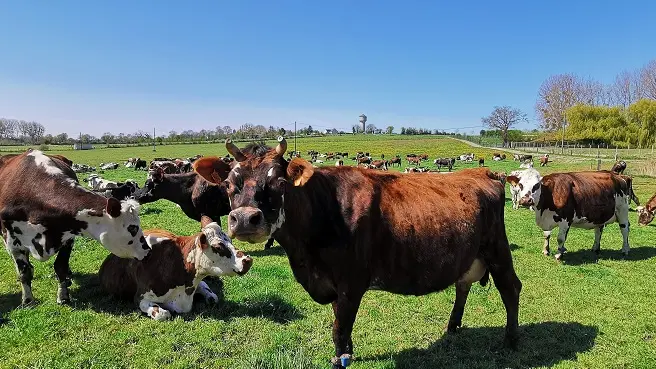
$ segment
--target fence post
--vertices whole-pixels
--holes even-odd
[[[597,169],[598,171],[601,170],[601,164],[600,151],[600,147],[598,144],[597,161]]]
[[[617,162],[618,158],[618,148],[616,144],[615,155],[615,162]]]

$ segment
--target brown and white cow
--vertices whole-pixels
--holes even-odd
[[[540,166],[543,167],[547,165],[549,161],[549,154],[545,154],[544,156],[540,157]]]
[[[618,222],[623,239],[622,252],[626,255],[629,251],[629,221],[628,217],[629,203],[632,197],[632,182],[630,177],[617,175],[608,171],[556,173],[545,176],[524,195],[529,198],[536,208],[536,224],[544,231],[544,246],[543,253],[548,256],[550,252],[550,238],[553,228],[560,227],[557,239],[558,245],[558,253],[554,256],[559,260],[566,251],[565,243],[570,227],[589,229],[595,229],[595,239],[592,249],[597,255],[600,251],[600,241],[603,229],[607,224]]]
[[[644,206],[637,206],[636,210],[638,214],[638,224],[645,226],[652,222],[654,218],[656,211],[656,194],[654,194],[645,204]]]
[[[542,178],[539,172],[533,168],[523,170],[513,171],[506,179],[510,186],[511,200],[513,205],[513,209],[519,209],[520,206],[527,207],[534,211],[534,205],[532,199],[528,195],[532,189]]]
[[[21,155],[8,155],[0,158],[0,219],[3,238],[7,249],[14,261],[22,287],[22,303],[26,304],[33,301],[31,283],[33,276],[33,267],[29,260],[30,255],[40,261],[45,261],[58,253],[53,267],[59,283],[57,298],[58,303],[69,302],[70,273],[69,260],[75,236],[84,234],[97,240],[112,253],[120,257],[142,259],[148,255],[150,248],[143,237],[138,214],[138,204],[134,201],[121,201],[94,193],[79,185],[76,175],[68,164],[55,157],[50,157],[37,150],[29,150]]]
[[[285,160],[286,141],[279,137],[279,144],[274,150],[263,146],[247,155],[228,140],[226,146],[240,164],[232,169],[226,181],[232,209],[228,221],[228,236],[256,244],[273,236],[285,250],[296,279],[317,303],[332,303],[335,316],[333,335],[336,356],[332,360],[334,368],[342,368],[338,358],[353,354],[351,333],[361,299],[368,289],[378,289],[400,294],[421,295],[442,290],[455,283],[456,299],[448,325],[448,332],[454,332],[461,325],[464,307],[471,285],[478,281],[485,285],[491,273],[507,311],[506,344],[513,345],[517,337],[519,296],[522,285],[515,273],[504,224],[504,186],[486,169],[470,169],[447,175],[402,174],[393,172],[371,171],[350,167],[314,167],[303,159]],[[194,166],[196,171],[210,181],[214,179],[213,160],[200,159]]]
[[[116,297],[135,301],[141,311],[156,320],[165,320],[171,318],[171,313],[187,313],[191,311],[195,293],[200,294],[208,302],[218,303],[218,297],[202,279],[209,276],[246,275],[252,264],[252,259],[241,251],[236,250],[231,241],[221,229],[220,225],[204,215],[201,221],[201,232],[192,236],[179,236],[167,231],[158,229],[144,231],[145,238],[152,250],[148,258],[142,261],[123,259],[110,254],[102,264],[99,273],[101,285],[105,291]]]

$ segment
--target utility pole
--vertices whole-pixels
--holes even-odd
[[[563,119],[562,124],[562,132],[561,149],[561,154],[564,154],[564,147],[565,129],[565,119]]]
[[[155,134],[155,126],[153,129],[153,151],[156,151]]]
[[[297,130],[297,123],[295,120],[294,125],[294,154],[296,154],[297,148],[296,144]]]

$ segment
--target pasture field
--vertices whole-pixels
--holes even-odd
[[[621,237],[618,225],[610,225],[602,235],[600,260],[595,264],[591,250],[595,232],[573,229],[567,239],[568,252],[561,263],[542,255],[542,236],[529,209],[512,210],[507,190],[506,226],[517,273],[523,284],[520,300],[520,342],[517,352],[501,349],[506,313],[496,287],[473,285],[463,317],[464,328],[452,337],[443,334],[455,296],[454,288],[420,297],[395,295],[378,291],[367,292],[362,302],[353,332],[356,359],[351,368],[418,368],[656,368],[656,227],[638,227],[636,212],[630,213],[632,251],[626,260],[621,255]],[[198,301],[192,313],[161,323],[142,316],[131,302],[115,301],[100,290],[97,272],[108,252],[94,240],[78,237],[70,263],[74,274],[70,306],[59,306],[55,300],[57,285],[51,260],[44,263],[36,261],[33,288],[38,304],[20,309],[20,288],[12,262],[6,252],[0,253],[0,317],[9,320],[0,326],[0,368],[281,368],[328,368],[333,352],[331,334],[333,315],[330,305],[317,305],[294,279],[283,250],[277,244],[268,251],[261,246],[235,242],[235,246],[254,257],[254,265],[246,276],[208,280],[209,284],[223,299],[215,306]],[[346,136],[298,139],[298,151],[369,151],[375,158],[411,152],[429,154],[431,159],[470,152],[486,156],[486,165],[496,172],[518,169],[517,161],[492,162],[491,151],[442,137]],[[225,146],[218,144],[191,145],[147,147],[60,152],[75,162],[95,165],[137,156],[147,160],[157,156],[225,155]],[[172,203],[162,201],[142,206],[141,216],[143,228],[164,228],[179,234],[194,234],[201,228],[198,223],[188,218]],[[538,170],[545,174],[550,172],[591,169],[592,160],[566,157]],[[656,179],[636,176],[634,187],[641,201],[646,201],[656,190]],[[121,180],[132,178],[143,184],[146,172],[122,168],[102,174],[107,179]],[[456,163],[456,170],[477,164]]]

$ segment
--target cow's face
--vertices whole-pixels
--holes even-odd
[[[312,165],[304,159],[296,158],[288,163],[283,157],[286,147],[286,142],[281,136],[278,146],[274,149],[259,146],[252,152],[242,153],[229,139],[226,144],[228,150],[235,158],[237,162],[229,173],[224,182],[232,210],[229,215],[228,222],[228,235],[233,238],[252,243],[259,243],[271,238],[276,231],[281,228],[285,220],[285,213],[284,206],[286,193],[292,186],[303,186],[310,178],[314,172]],[[216,182],[213,178],[212,162],[203,157],[194,163],[194,169],[206,179]]]
[[[89,224],[89,229],[98,239],[102,245],[112,253],[123,258],[135,258],[140,261],[150,252],[150,248],[146,242],[140,225],[139,210],[139,205],[136,201],[132,200],[119,201],[114,198],[109,198],[101,219],[94,219],[100,215],[87,213],[85,221]]]
[[[534,206],[539,198],[540,192],[540,185],[541,177],[537,171],[528,169],[519,173],[520,174],[508,176],[505,180],[510,184],[511,192],[518,200],[518,205],[528,207]]]
[[[195,251],[190,254],[187,261],[194,264],[198,273],[204,275],[221,276],[238,274],[239,275],[245,275],[252,265],[252,259],[247,255],[235,248],[230,239],[221,229],[220,225],[204,215],[201,220],[202,227],[202,231],[196,240]]]
[[[134,198],[141,203],[147,203],[155,201],[162,198],[158,190],[164,178],[164,171],[160,168],[150,170],[146,181],[144,185],[141,189],[136,190],[134,194]]]
[[[638,223],[641,225],[645,226],[652,222],[654,218],[655,214],[654,209],[648,209],[647,207],[641,206],[637,206],[636,210],[638,214]]]

